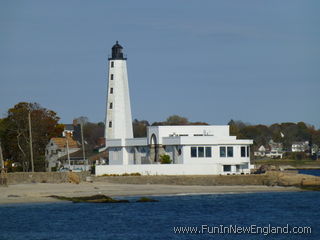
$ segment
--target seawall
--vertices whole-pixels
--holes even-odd
[[[68,172],[20,172],[16,172],[14,173],[9,173],[7,174],[8,180],[8,184],[32,183],[64,183],[69,181],[69,177]],[[73,173],[75,174],[79,177],[80,181],[85,181],[86,177],[91,175],[90,174],[89,172],[80,172],[78,173]]]

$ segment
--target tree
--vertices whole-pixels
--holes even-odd
[[[169,116],[166,121],[167,125],[188,125],[189,123],[187,118],[176,115],[171,115],[173,116]]]
[[[151,125],[154,126],[172,125],[208,125],[208,123],[204,122],[196,121],[198,122],[189,122],[187,118],[179,116],[180,115],[171,115],[173,116],[169,116],[166,121],[162,122],[155,122]]]
[[[147,135],[147,126],[149,126],[150,125],[148,121],[144,120],[140,121],[136,119],[133,122],[133,134],[135,138],[137,138],[146,137]]]
[[[90,122],[88,117],[80,116],[82,117],[75,118],[73,121],[74,127],[74,131],[73,136],[75,140],[81,143],[82,143],[81,132],[81,125],[82,123],[83,131],[83,135],[85,146],[86,155],[87,154],[89,154],[94,150],[100,147],[101,147],[101,140],[104,136],[104,134],[105,126],[103,122],[96,123]]]
[[[55,112],[42,107],[37,103],[31,103],[21,102],[8,110],[7,117],[1,121],[1,131],[0,135],[4,139],[5,157],[21,164],[23,171],[30,171],[31,167],[30,162],[30,150],[29,146],[30,142],[28,122],[28,114],[30,111],[32,132],[33,142],[32,140],[35,166],[35,171],[45,171],[45,165],[44,157],[45,153],[45,148],[50,138],[62,135],[61,134],[64,126],[62,124],[58,124],[59,118]]]

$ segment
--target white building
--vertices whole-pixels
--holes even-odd
[[[50,172],[51,172],[53,168],[55,169],[59,169],[62,165],[61,161],[59,159],[64,156],[71,154],[80,150],[80,146],[79,145],[70,135],[66,135],[66,137],[61,137],[51,138],[49,142],[46,147],[45,155],[46,163],[46,170]]]
[[[262,145],[257,149],[259,150],[254,152],[254,156],[260,157],[264,157],[266,154],[266,148]]]
[[[126,58],[123,57],[122,48],[117,42],[112,49],[112,56],[109,60],[108,86],[105,135],[106,139],[106,148],[109,152],[109,165],[96,165],[96,175],[110,174],[137,173],[145,175],[180,175],[184,174],[193,175],[224,174],[245,174],[250,173],[250,146],[254,142],[251,140],[237,140],[235,136],[229,136],[229,126],[210,126],[206,125],[184,126],[152,126],[147,128],[147,138],[133,138],[131,112],[128,82],[126,64]],[[172,161],[171,164],[161,164],[161,156],[164,154],[169,155]]]
[[[308,150],[309,148],[309,142],[307,141],[303,141],[305,142],[296,142],[292,143],[292,144],[291,148],[292,152],[304,152]]]

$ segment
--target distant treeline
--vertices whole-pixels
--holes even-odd
[[[283,144],[284,150],[290,150],[293,142],[309,141],[309,144],[315,144],[320,147],[320,129],[316,130],[314,127],[303,122],[294,123],[290,122],[280,123],[276,123],[269,126],[260,124],[256,125],[253,125],[239,121],[230,120],[228,124],[230,127],[230,134],[237,137],[239,139],[254,139],[254,149],[262,145],[267,145],[270,140]],[[155,122],[151,124],[145,120],[140,121],[136,119],[133,122],[133,129],[135,137],[145,137],[147,134],[146,127],[152,125],[152,126],[171,125],[208,125],[208,123],[202,122],[189,122],[187,118],[176,115],[168,117],[166,121],[160,122]]]
[[[254,125],[246,124],[241,121],[237,121],[231,120],[228,124],[230,127],[230,134],[236,136],[241,139],[254,139],[254,146],[266,145],[271,139],[275,142],[282,143],[284,150],[290,151],[292,143],[295,142],[309,141],[310,147],[313,143],[320,147],[320,129],[316,130],[314,127],[303,122],[294,123],[290,122],[280,123],[276,123],[269,126],[258,124],[260,125]]]

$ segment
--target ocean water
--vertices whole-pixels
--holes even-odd
[[[298,173],[303,174],[318,176],[320,176],[320,169],[298,169]]]
[[[320,240],[320,192],[286,192],[281,193],[258,193],[236,194],[200,195],[170,196],[152,197],[160,202],[135,203],[136,197],[124,198],[131,200],[131,203],[111,204],[72,203],[68,202],[33,204],[18,204],[0,205],[0,240],[23,240],[30,239],[34,240],[57,239],[61,240],[120,239],[139,239],[143,240],[156,239],[231,239],[248,240],[267,239],[271,240],[278,239],[284,240],[307,239]],[[275,227],[300,227],[311,227],[312,234],[224,234],[211,231],[213,227],[235,225],[241,227],[248,227],[252,226],[269,227]],[[174,233],[174,227],[198,227],[197,233]]]

